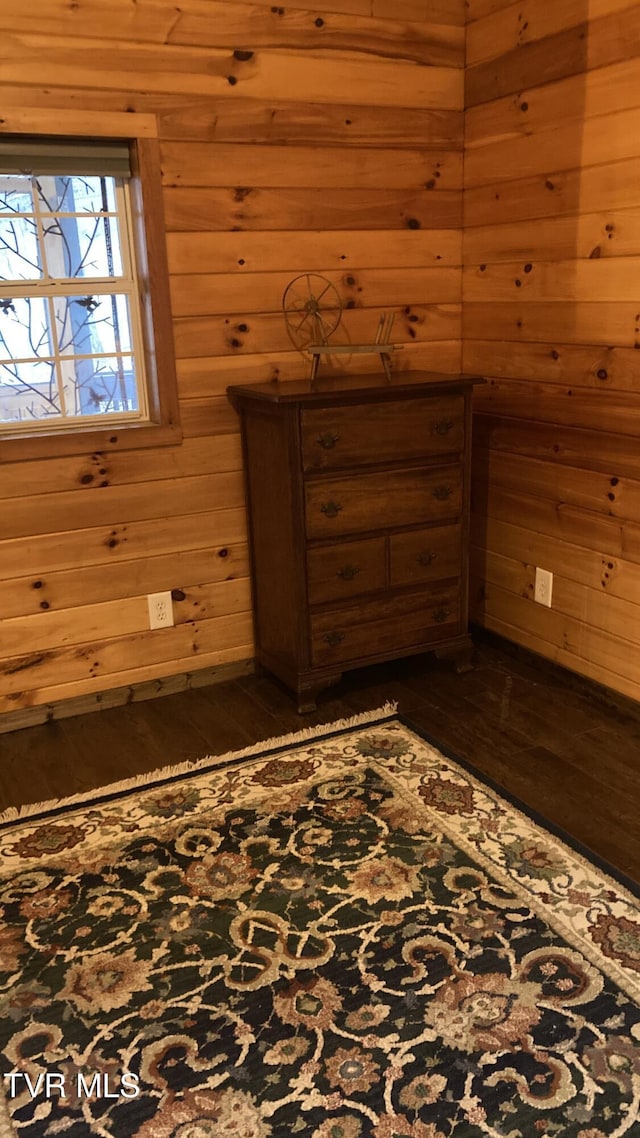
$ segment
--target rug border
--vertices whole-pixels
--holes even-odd
[[[445,757],[454,762],[506,800],[536,825],[561,841],[581,857],[595,865],[600,871],[611,877],[614,882],[628,890],[636,900],[640,900],[640,884],[601,855],[572,835],[561,826],[551,821],[503,786],[493,778],[482,771],[472,763],[458,755],[456,751],[444,744],[412,721],[410,717],[402,713],[396,713],[396,719],[426,742],[441,752]]]
[[[50,814],[63,814],[69,811],[98,805],[115,798],[145,789],[151,789],[168,781],[233,763],[251,757],[266,756],[275,752],[287,750],[315,739],[332,737],[364,725],[375,725],[398,717],[397,701],[387,701],[379,707],[337,720],[304,728],[281,736],[273,736],[242,748],[217,755],[208,755],[199,760],[166,765],[127,779],[89,789],[67,797],[25,804],[18,807],[11,806],[0,812],[0,831],[20,823],[44,820]]]
[[[597,852],[532,807],[433,735],[416,724],[409,715],[399,712],[396,701],[388,701],[380,707],[327,723],[319,724],[280,736],[274,736],[240,749],[216,755],[208,755],[199,760],[167,765],[128,779],[101,786],[64,798],[26,804],[19,807],[9,807],[0,813],[0,832],[20,823],[43,821],[50,814],[61,814],[87,806],[97,806],[113,799],[145,789],[152,789],[168,781],[225,765],[232,765],[246,758],[264,756],[287,750],[314,739],[334,737],[359,727],[396,720],[502,797],[538,826],[561,841],[640,900],[640,884]]]

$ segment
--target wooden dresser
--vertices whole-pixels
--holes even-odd
[[[241,418],[247,497],[257,663],[277,676],[296,693],[300,712],[314,709],[318,691],[338,681],[346,669],[429,650],[455,658],[461,668],[470,664],[471,641],[468,632],[468,555],[471,395],[475,377],[409,372],[386,381],[384,374],[316,380],[313,390],[309,381],[233,386],[227,391]]]

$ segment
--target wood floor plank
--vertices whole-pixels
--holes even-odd
[[[640,836],[636,825],[640,800],[640,771],[637,760],[640,737],[640,706],[486,632],[477,632],[474,670],[461,676],[429,654],[347,674],[338,686],[326,692],[314,715],[299,717],[288,693],[269,676],[251,676],[27,728],[0,736],[0,807],[61,797],[177,763],[244,748],[263,740],[379,707],[385,700],[395,699],[408,720],[541,815],[629,875],[640,881]]]

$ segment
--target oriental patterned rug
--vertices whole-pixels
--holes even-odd
[[[258,750],[153,774],[144,784],[124,785],[2,819],[0,863],[0,1036],[6,1116],[0,1134],[74,1138],[478,1138],[638,1138],[640,1131],[640,907],[634,890],[550,832],[395,716],[382,709],[367,717],[266,744]]]

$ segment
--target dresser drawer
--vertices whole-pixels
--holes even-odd
[[[334,546],[322,547],[309,550],[307,556],[308,599],[310,604],[346,599],[353,596],[383,588],[385,584],[385,538],[376,538],[362,541],[342,543]]]
[[[390,544],[390,582],[392,586],[398,586],[425,583],[441,579],[460,576],[462,554],[460,525],[448,525],[392,535],[389,540]]]
[[[373,531],[458,517],[462,509],[462,471],[458,464],[444,467],[408,469],[347,476],[340,478],[309,480],[305,486],[305,516],[307,537],[312,540],[360,532]]]
[[[347,406],[305,410],[301,415],[302,459],[304,471],[395,461],[407,461],[461,451],[464,438],[464,396],[447,396],[367,404],[355,408]]]
[[[458,586],[453,584],[448,589],[381,597],[333,611],[318,613],[311,616],[311,649],[312,667],[340,663],[385,653],[397,653],[448,638],[458,631],[460,607]]]

